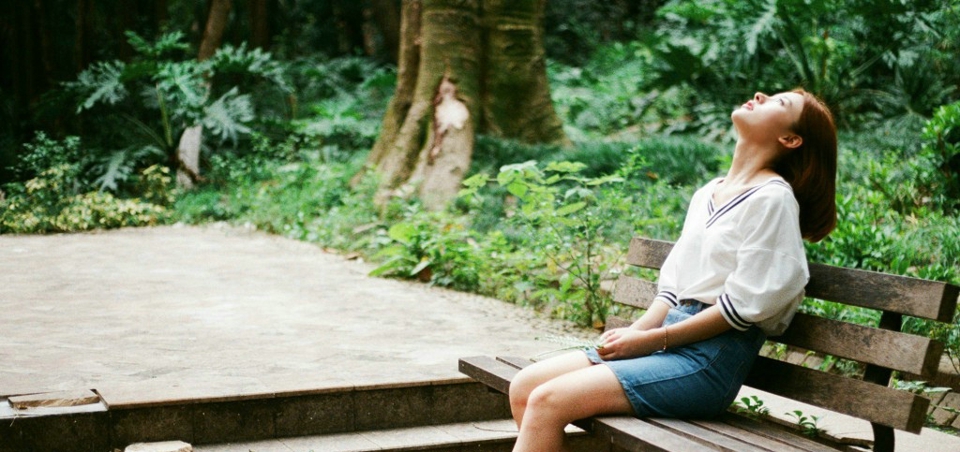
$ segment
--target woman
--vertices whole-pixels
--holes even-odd
[[[604,332],[598,349],[566,354],[525,367],[512,381],[509,394],[512,412],[520,431],[514,451],[564,451],[564,427],[572,421],[600,414],[632,414],[636,416],[709,417],[723,412],[732,403],[767,335],[777,335],[787,328],[801,300],[809,276],[802,240],[819,241],[835,227],[836,130],[830,110],[812,94],[798,90],[769,96],[759,92],[730,115],[738,134],[733,160],[726,177],[713,180],[697,191],[692,199],[680,237],[660,271],[659,292],[652,305],[632,326]]]

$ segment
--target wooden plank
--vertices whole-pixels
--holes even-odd
[[[740,439],[763,449],[775,452],[811,452],[811,450],[794,444],[792,441],[784,441],[751,431],[735,427],[727,423],[717,420],[690,420],[689,422],[707,429],[732,438]]]
[[[798,313],[790,327],[782,336],[772,339],[779,342],[867,363],[920,375],[925,377],[933,375],[937,370],[943,350],[942,344],[927,338],[817,317]],[[641,308],[648,308],[656,294],[656,284],[636,277],[622,276],[618,279],[614,294],[614,301],[619,303]]]
[[[631,320],[611,315],[606,318],[604,326],[605,331],[607,330],[619,328],[625,328],[630,326],[634,323]]]
[[[496,360],[511,366],[519,370],[524,368],[534,363],[534,362],[529,359],[521,357],[509,356],[497,356]]]
[[[626,259],[628,264],[645,268],[656,269],[660,269],[665,260],[674,246],[673,242],[643,238],[641,237],[633,237],[630,243]]]
[[[654,425],[667,429],[687,438],[710,446],[716,449],[728,452],[782,452],[783,448],[773,449],[763,448],[751,443],[744,441],[742,437],[730,437],[689,422],[685,420],[662,418],[647,418],[644,420]]]
[[[810,452],[836,452],[837,449],[805,437],[793,432],[789,432],[774,424],[767,422],[762,422],[745,418],[746,417],[730,414],[726,414],[719,420],[740,431],[747,432],[783,442]]]
[[[809,268],[811,277],[806,289],[807,296],[841,303],[925,318],[947,323],[952,322],[960,293],[960,287],[946,283],[890,274],[810,263]],[[636,237],[631,240],[627,256],[627,264],[659,270],[673,246],[671,242]]]
[[[505,394],[509,393],[509,388],[510,382],[518,372],[518,369],[514,367],[486,356],[463,357],[459,361],[459,371],[464,374],[497,391]]]
[[[853,416],[890,427],[919,434],[925,420],[929,400],[923,397],[871,383],[817,371],[762,357],[758,357],[745,384],[752,387],[806,403]]]
[[[613,300],[618,303],[631,306],[642,309],[648,309],[657,293],[657,284],[653,282],[639,278],[628,276],[620,276],[617,280],[613,294]]]
[[[806,289],[806,296],[853,305],[930,319],[948,323],[952,321],[960,291],[960,287],[945,283],[908,277],[854,269],[843,268],[811,263],[809,266],[811,277]]]
[[[649,423],[644,420],[626,416],[605,416],[595,418],[593,428],[594,434],[602,438],[609,438],[612,444],[630,451],[697,452],[715,452],[717,449],[694,441]]]
[[[944,345],[929,338],[797,313],[790,326],[782,335],[771,340],[815,351],[879,366],[929,377],[937,372]]]

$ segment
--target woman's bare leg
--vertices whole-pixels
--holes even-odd
[[[556,356],[546,360],[535,363],[521,370],[513,379],[509,387],[509,396],[512,414],[519,429],[530,394],[538,386],[561,375],[593,366],[584,353],[580,352],[572,352]]]
[[[520,425],[520,432],[513,452],[552,452],[566,450],[564,428],[573,421],[600,414],[626,414],[632,412],[632,408],[618,380],[612,370],[604,365],[593,365],[563,374],[538,385],[528,396]]]

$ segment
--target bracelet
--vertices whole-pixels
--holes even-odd
[[[667,350],[668,338],[668,327],[663,327],[664,333],[663,346],[661,351],[665,351]]]

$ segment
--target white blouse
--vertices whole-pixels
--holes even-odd
[[[799,206],[788,183],[776,176],[765,183],[753,187],[719,206],[714,204],[712,195],[720,179],[715,179],[697,191],[692,198],[680,237],[661,268],[657,300],[672,306],[685,299],[695,299],[707,304],[719,304],[722,315],[733,328],[744,331],[754,324],[771,336],[780,334],[787,328],[804,296],[804,288],[809,278],[809,273],[799,225]]]

